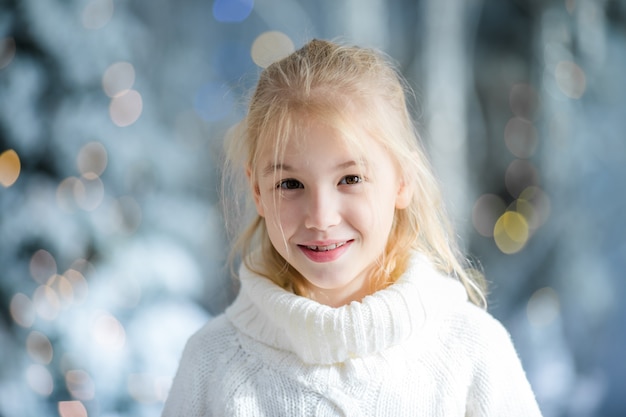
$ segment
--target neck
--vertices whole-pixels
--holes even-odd
[[[369,279],[365,279],[354,281],[342,288],[327,289],[314,286],[305,280],[304,287],[304,296],[319,303],[335,308],[350,304],[352,301],[361,302],[367,296],[375,292],[371,285]]]

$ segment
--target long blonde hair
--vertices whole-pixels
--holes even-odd
[[[405,209],[397,210],[385,251],[372,275],[371,284],[373,290],[381,289],[396,281],[406,269],[412,252],[417,251],[425,255],[437,269],[460,280],[464,285],[471,301],[480,306],[486,306],[484,281],[481,274],[473,274],[466,259],[462,256],[444,208],[439,186],[421,146],[419,136],[408,110],[406,98],[407,85],[385,55],[374,50],[342,45],[324,40],[312,40],[300,49],[263,70],[250,101],[246,118],[231,130],[227,138],[223,189],[226,193],[244,189],[250,202],[250,188],[244,175],[246,171],[254,178],[261,146],[271,145],[277,159],[296,130],[303,115],[321,120],[339,130],[350,145],[359,148],[359,139],[350,134],[357,122],[388,151],[405,183],[412,185],[414,190],[411,203]],[[237,231],[230,258],[232,266],[239,257],[252,270],[297,293],[304,293],[304,279],[271,245],[263,217],[255,215],[244,230]],[[224,209],[237,223],[241,223],[243,211],[237,209],[246,198],[226,195]],[[358,120],[349,120],[355,111],[346,109],[358,108]],[[250,204],[243,209],[249,211]]]

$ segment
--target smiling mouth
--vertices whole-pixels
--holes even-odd
[[[325,252],[333,250],[343,246],[349,242],[350,241],[345,241],[343,242],[334,243],[332,244],[323,246],[311,245],[300,245],[312,251],[319,252]]]

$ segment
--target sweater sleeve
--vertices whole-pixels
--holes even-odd
[[[183,353],[178,369],[168,396],[162,413],[162,417],[179,417],[186,416],[191,417],[202,416],[206,414],[200,401],[200,396],[197,387],[200,385],[198,380],[199,374],[194,369],[194,364],[195,350],[192,343],[194,340],[190,339],[187,344]]]
[[[513,417],[541,417],[541,412],[509,334],[500,322],[484,312],[477,312],[475,316],[476,320],[473,324],[475,340],[470,354],[474,357],[473,378],[468,394],[466,417],[498,417],[502,416]]]

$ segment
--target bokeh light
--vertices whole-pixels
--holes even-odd
[[[472,222],[475,229],[479,234],[485,237],[493,237],[493,233],[496,222],[504,212],[506,208],[506,204],[499,196],[492,194],[484,194],[477,199],[473,207],[472,214]]]
[[[41,284],[46,284],[51,276],[55,275],[57,272],[57,265],[53,256],[47,251],[43,249],[38,249],[31,257],[29,265],[29,270],[32,278],[37,282]]]
[[[88,401],[94,399],[95,395],[95,385],[92,378],[86,371],[79,369],[75,370],[70,370],[66,372],[65,377],[66,386],[71,395],[75,398],[82,401]]]
[[[512,162],[509,165],[505,173],[505,185],[510,195],[516,198],[527,188],[531,186],[537,186],[539,183],[539,174],[537,170],[530,161],[522,159],[517,159]]]
[[[92,263],[85,259],[77,259],[70,265],[70,270],[73,270],[81,274],[81,277],[84,277],[83,280],[89,276],[95,273],[95,268]]]
[[[58,411],[60,417],[88,417],[87,411],[85,407],[81,401],[60,401],[58,404]]]
[[[102,78],[102,84],[104,92],[111,98],[119,96],[132,88],[135,82],[135,70],[133,65],[128,62],[116,62],[107,68]]]
[[[82,160],[80,156],[78,162],[80,171],[84,170],[83,175],[79,178],[71,176],[65,179],[58,186],[56,192],[56,201],[58,206],[63,210],[71,213],[78,208],[87,211],[93,211],[100,207],[104,200],[105,194],[104,184],[97,174],[100,170],[104,170],[106,165],[106,153],[101,153],[98,160],[94,162],[94,160],[86,156]],[[92,172],[93,168],[98,172]]]
[[[0,39],[0,70],[8,66],[12,61],[15,55],[16,51],[16,45],[15,41],[13,37],[8,37]]]
[[[100,312],[96,317],[93,324],[92,334],[96,343],[104,348],[113,351],[121,350],[124,346],[126,341],[126,334],[123,326],[114,316],[107,312]]]
[[[523,215],[527,221],[530,229],[537,230],[546,223],[551,211],[551,205],[549,197],[541,188],[534,186],[530,186],[521,193],[516,201],[516,211]]]
[[[143,110],[143,100],[139,92],[131,89],[132,90],[125,90],[111,99],[109,110],[110,117],[114,124],[120,127],[126,127],[135,123],[141,115]]]
[[[68,269],[63,275],[68,282],[69,282],[71,286],[72,302],[75,305],[79,305],[83,303],[87,298],[88,292],[88,285],[87,281],[81,272],[74,269]]]
[[[53,347],[48,337],[44,334],[38,331],[31,331],[28,336],[26,342],[26,349],[29,356],[36,362],[45,365],[50,364],[53,357]]]
[[[60,304],[60,308],[64,309],[70,306],[74,298],[72,282],[63,275],[54,274],[48,281],[46,285],[52,289],[56,294]]]
[[[253,10],[254,4],[254,0],[215,0],[212,9],[214,18],[220,22],[228,22],[232,23],[241,22],[247,18]]]
[[[112,18],[114,11],[114,0],[90,0],[84,7],[81,17],[81,22],[84,28],[94,30],[104,27]]]
[[[78,181],[74,183],[74,197],[77,205],[85,211],[92,211],[98,208],[101,204],[104,198],[104,185],[99,177],[90,177],[92,178],[81,177]]]
[[[498,219],[494,227],[494,239],[497,246],[504,254],[513,254],[518,252],[523,249],[527,242],[529,237],[529,228],[526,219],[520,214],[514,211],[507,211]]]
[[[3,187],[7,188],[13,185],[17,180],[20,174],[21,168],[21,163],[18,154],[14,150],[10,149],[5,151],[0,154],[0,183]]]
[[[552,323],[560,314],[560,303],[558,294],[553,288],[545,287],[536,291],[529,300],[527,306],[527,316],[530,323],[535,326],[546,326]]]
[[[9,308],[12,319],[21,327],[28,328],[32,326],[36,317],[34,306],[29,297],[21,293],[17,293],[12,297]]]
[[[295,46],[290,37],[280,31],[270,31],[260,34],[255,40],[252,45],[251,52],[251,56],[255,64],[263,68],[265,68],[275,62],[287,56],[291,53],[295,51]]]
[[[576,63],[569,61],[560,61],[555,68],[555,79],[560,90],[569,98],[578,99],[582,97],[586,89],[586,79],[585,72]]]
[[[84,177],[93,179],[94,177],[100,177],[106,168],[108,159],[106,150],[100,142],[90,142],[80,149],[77,159],[77,166],[79,171]]]
[[[84,187],[84,186],[77,177],[69,177],[61,181],[56,191],[56,201],[58,206],[63,210],[70,213],[74,211],[77,207],[75,196],[75,189]]]
[[[538,137],[536,129],[532,123],[519,117],[513,117],[506,124],[504,135],[507,147],[512,154],[519,158],[529,158],[534,154],[537,147]]]
[[[36,313],[41,319],[49,321],[55,320],[59,315],[61,308],[61,304],[57,294],[53,289],[46,285],[40,285],[35,291],[33,295],[33,302]]]
[[[29,386],[35,393],[45,397],[49,396],[53,393],[54,384],[52,376],[49,370],[41,364],[31,364],[26,371],[26,379]]]

